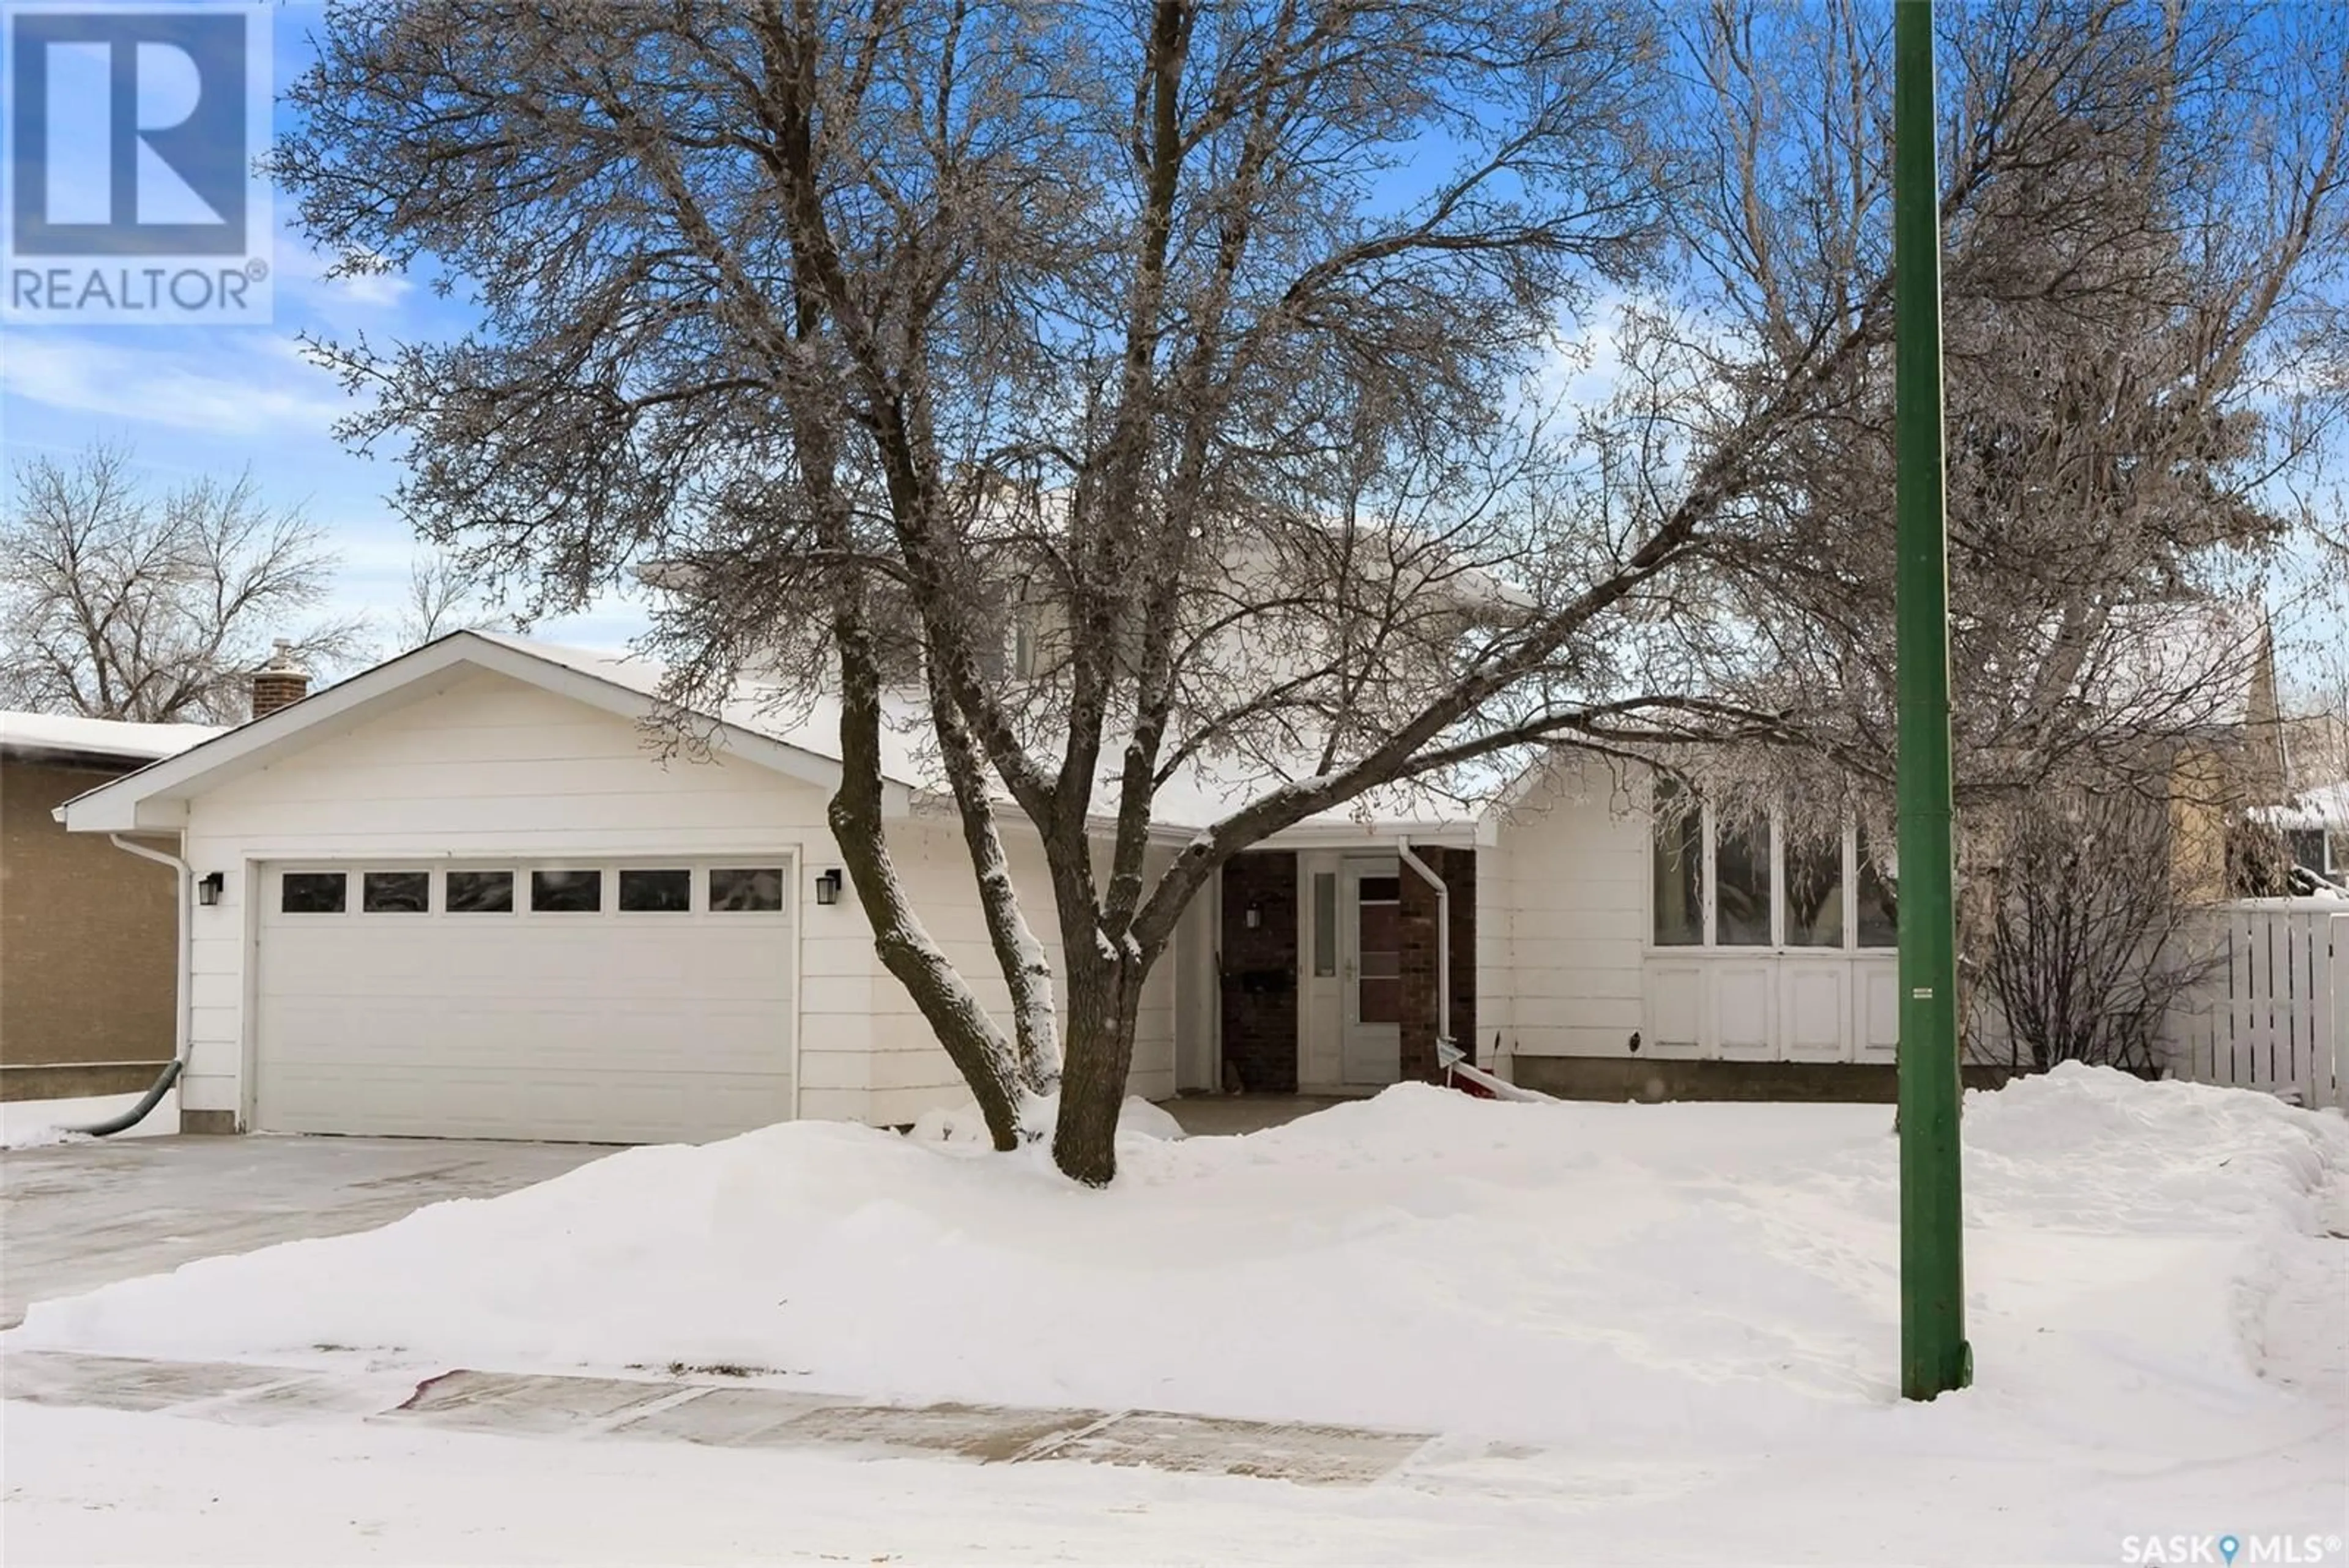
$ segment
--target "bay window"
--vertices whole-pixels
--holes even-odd
[[[1897,878],[1885,846],[1872,843],[1865,830],[1849,822],[1837,834],[1797,831],[1780,811],[1749,819],[1735,819],[1689,799],[1676,781],[1658,780],[1651,840],[1652,902],[1651,941],[1654,947],[1777,948],[1817,950],[1882,950],[1897,948]]]

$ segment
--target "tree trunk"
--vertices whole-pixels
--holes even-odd
[[[1025,1097],[1048,1098],[1059,1091],[1061,1064],[1050,964],[1021,910],[987,789],[984,754],[941,680],[934,656],[930,677],[933,723],[956,801],[994,955],[1009,991],[1020,1094]]]
[[[1127,949],[1113,958],[1104,951],[1068,957],[1066,1052],[1053,1146],[1054,1162],[1066,1176],[1091,1186],[1106,1186],[1115,1176],[1115,1135],[1131,1068],[1142,983],[1147,967],[1142,956]]]
[[[943,951],[931,940],[905,895],[887,849],[882,810],[879,680],[860,607],[845,598],[835,618],[843,673],[841,720],[842,782],[828,808],[829,823],[874,935],[876,951],[884,965],[905,989],[972,1092],[998,1150],[1019,1147],[1021,1075],[1014,1049]]]

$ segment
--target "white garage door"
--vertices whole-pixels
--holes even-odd
[[[398,861],[271,865],[262,876],[254,1123],[271,1131],[634,1142],[701,1140],[739,1133],[790,1116],[792,1008],[789,859],[495,862],[423,866]]]

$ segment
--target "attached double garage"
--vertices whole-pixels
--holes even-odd
[[[795,954],[789,895],[797,880],[790,856],[766,857],[407,861],[293,861],[258,864],[251,1125],[261,1131],[626,1142],[688,1141],[724,1136],[791,1117]]]
[[[953,1066],[888,985],[858,909],[825,907],[839,857],[824,820],[838,763],[812,748],[737,724],[702,723],[686,752],[664,748],[650,671],[617,659],[466,633],[435,643],[67,804],[69,830],[104,834],[185,862],[182,1126],[197,1130],[632,1142],[708,1141],[802,1115],[895,1123],[961,1096]],[[935,875],[918,897],[951,927],[968,862],[958,881]],[[905,815],[909,786],[892,780],[892,813]],[[907,822],[909,857],[930,830]]]

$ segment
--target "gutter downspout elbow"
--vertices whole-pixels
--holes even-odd
[[[1398,836],[1396,840],[1399,858],[1435,890],[1437,902],[1437,933],[1438,1013],[1436,1038],[1439,1067],[1447,1068],[1463,1057],[1451,1035],[1451,945],[1449,913],[1450,895],[1448,886],[1413,849],[1407,836]]]
[[[66,1132],[92,1137],[107,1137],[136,1126],[150,1113],[184,1072],[191,1040],[191,912],[193,877],[191,868],[181,857],[129,842],[121,834],[111,834],[109,840],[119,849],[137,857],[173,867],[177,876],[177,915],[178,951],[175,998],[175,1046],[172,1059],[135,1106],[114,1117],[89,1125],[61,1128]]]

